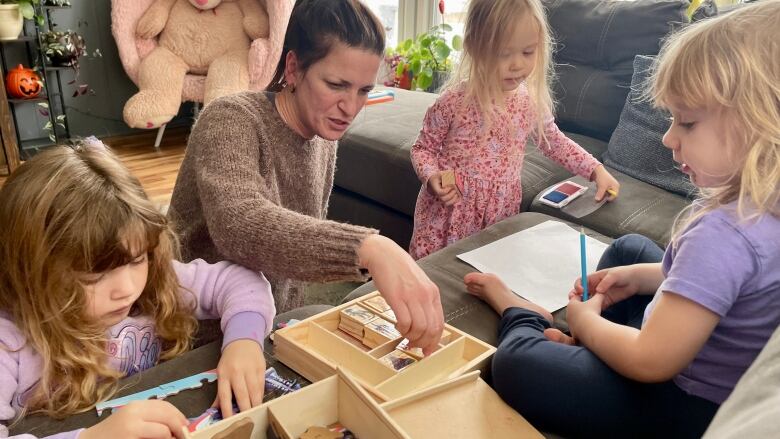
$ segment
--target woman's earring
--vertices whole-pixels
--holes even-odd
[[[290,84],[290,90],[291,94],[294,94],[296,90],[296,88],[294,84]]]

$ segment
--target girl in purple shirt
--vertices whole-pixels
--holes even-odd
[[[670,40],[662,50],[653,75],[652,95],[658,105],[670,111],[673,122],[662,141],[702,194],[682,216],[665,253],[644,237],[630,235],[620,238],[606,251],[597,272],[587,277],[591,298],[583,303],[578,279],[566,312],[571,336],[551,327],[551,313],[514,295],[496,276],[471,273],[464,278],[470,292],[486,300],[501,316],[499,346],[493,362],[494,386],[504,399],[537,426],[566,436],[621,437],[700,437],[719,407],[780,324],[780,104],[780,44],[780,0],[757,3],[688,27]]]
[[[275,310],[269,284],[263,276],[226,261],[211,265],[199,259],[187,264],[176,262],[177,241],[164,215],[154,208],[139,183],[112,153],[96,140],[74,148],[57,147],[44,151],[20,167],[0,190],[0,331],[0,420],[8,423],[27,413],[40,413],[59,418],[88,409],[116,393],[118,380],[189,350],[198,319],[220,318],[224,335],[223,350],[219,365],[219,401],[224,413],[231,414],[231,396],[235,396],[241,411],[262,403],[264,362],[262,339],[270,331]],[[166,401],[149,400],[130,404],[93,427],[54,435],[58,438],[124,438],[177,437],[188,420]],[[0,424],[0,438],[9,435],[5,425]]]

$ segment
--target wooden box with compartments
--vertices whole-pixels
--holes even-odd
[[[438,350],[424,359],[420,350],[406,348],[406,340],[394,329],[395,317],[377,291],[274,332],[274,353],[275,357],[312,382],[322,380],[335,374],[338,367],[344,368],[380,402],[395,400],[417,391],[487,366],[495,348],[449,325],[445,325],[445,330]]]
[[[504,403],[496,393],[481,379],[476,371],[411,394],[398,400],[379,404],[348,372],[339,368],[336,374],[304,388],[193,433],[184,431],[184,439],[305,439],[344,438],[367,439],[490,438],[544,438],[525,419]]]

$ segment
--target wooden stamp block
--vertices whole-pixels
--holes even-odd
[[[453,170],[446,170],[441,172],[442,186],[445,187],[450,186],[454,186],[456,185],[455,174]]]

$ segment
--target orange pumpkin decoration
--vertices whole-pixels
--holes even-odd
[[[25,99],[33,98],[39,95],[42,90],[42,85],[39,75],[31,69],[23,67],[20,63],[16,68],[10,70],[6,76],[6,90],[10,98]]]

